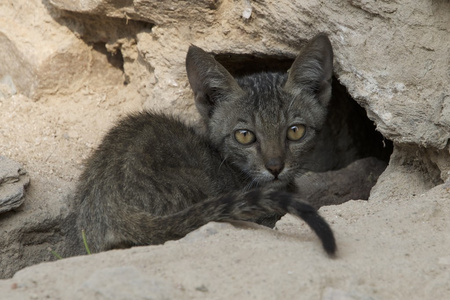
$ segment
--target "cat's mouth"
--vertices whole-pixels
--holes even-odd
[[[284,178],[286,177],[284,173],[283,173],[276,175],[271,174],[264,172],[259,176],[259,180],[260,184],[275,183],[281,183],[285,181]]]
[[[274,176],[274,178],[270,181],[275,182],[281,181],[280,180],[278,176]]]
[[[290,180],[291,176],[290,172],[288,172],[284,170],[279,174],[274,175],[272,173],[265,169],[256,170],[253,172],[248,172],[247,174],[252,178],[253,182],[254,183],[255,183],[259,186],[263,186],[269,184],[273,184],[277,185],[279,184],[283,184]]]
[[[286,181],[289,176],[287,171],[283,170],[281,173],[277,174],[273,174],[271,173],[267,174],[270,179],[269,181],[274,182],[282,182]]]

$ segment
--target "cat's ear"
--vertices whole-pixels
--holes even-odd
[[[186,69],[190,85],[194,93],[197,108],[204,119],[209,118],[214,107],[217,103],[235,95],[242,93],[242,90],[229,72],[209,54],[200,48],[192,45],[189,48],[186,59]]]
[[[316,36],[305,45],[295,60],[289,71],[288,79],[284,88],[294,94],[299,94],[305,92],[314,95],[323,106],[327,106],[331,97],[331,81],[333,69],[333,53],[332,46],[328,38],[325,34],[320,34]]]

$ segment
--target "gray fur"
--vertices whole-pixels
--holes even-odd
[[[291,213],[303,219],[318,235],[327,253],[333,254],[336,249],[333,233],[327,224],[310,205],[305,203],[292,193],[294,177],[304,171],[304,156],[314,148],[316,139],[326,118],[327,102],[330,98],[332,66],[332,49],[327,37],[321,34],[310,42],[295,61],[288,75],[277,73],[261,73],[235,80],[213,57],[194,45],[190,47],[186,60],[188,78],[195,95],[196,105],[208,129],[205,137],[175,118],[151,112],[130,115],[118,123],[105,137],[100,145],[87,162],[85,170],[81,176],[72,205],[71,221],[74,229],[71,233],[73,243],[69,248],[69,254],[82,254],[83,248],[80,237],[81,230],[85,230],[89,245],[94,252],[138,245],[160,244],[172,239],[177,239],[210,221],[235,220],[248,220],[271,226],[285,213]],[[306,134],[301,140],[293,142],[286,139],[287,128],[296,124],[306,125]],[[250,130],[256,135],[256,142],[246,146],[239,144],[234,137],[234,132],[241,129]]]

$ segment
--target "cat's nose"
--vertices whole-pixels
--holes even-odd
[[[265,165],[266,169],[275,176],[275,179],[281,173],[284,168],[284,162],[280,160],[282,159],[277,158],[273,158],[269,160],[268,160],[266,164]]]

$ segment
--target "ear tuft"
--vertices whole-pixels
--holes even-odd
[[[314,94],[320,103],[324,106],[328,105],[331,97],[331,81],[333,70],[333,52],[331,43],[326,34],[319,34],[307,43],[302,49],[300,53],[295,60],[289,72],[288,80],[285,85],[285,89],[297,94],[302,92],[306,92]]]
[[[230,73],[219,63],[215,60],[213,56],[196,46],[192,45],[189,48],[186,59],[186,68],[189,82],[194,94],[197,108],[199,112],[205,120],[209,119],[216,104],[221,101],[225,100],[233,94],[238,93],[242,91],[237,83]]]

